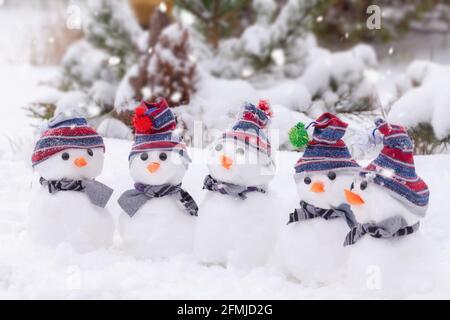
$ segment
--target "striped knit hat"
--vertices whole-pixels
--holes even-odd
[[[92,127],[88,126],[86,119],[78,115],[69,115],[64,113],[60,113],[50,120],[49,120],[44,129],[41,136],[37,142],[32,157],[32,165],[33,167],[49,158],[53,155],[67,149],[88,149],[101,148],[106,149],[102,138]]]
[[[413,213],[423,217],[426,212],[429,200],[429,191],[426,183],[416,174],[413,153],[413,143],[404,127],[389,124],[382,119],[377,119],[375,122],[377,129],[383,136],[383,143],[384,147],[378,157],[361,172],[362,176],[372,177],[373,182],[389,190],[393,196],[411,208]]]
[[[144,101],[136,108],[133,120],[133,125],[135,129],[135,142],[129,156],[130,161],[134,155],[157,150],[164,151],[177,151],[187,162],[191,162],[186,149],[186,145],[175,131],[177,125],[175,117],[165,100],[162,99],[156,102],[152,102]]]
[[[231,129],[224,132],[220,140],[226,142],[224,141],[232,140],[252,147],[266,155],[270,158],[271,156],[271,147],[270,142],[266,134],[265,130],[269,123],[272,115],[269,104],[265,100],[261,100],[257,106],[250,103],[245,103],[241,111],[238,116],[238,120]]]
[[[342,139],[346,131],[348,124],[344,122],[334,115],[329,113],[323,113],[315,122],[311,123],[314,127],[313,137],[309,142],[302,157],[297,162],[295,166],[296,177],[308,172],[323,172],[334,171],[353,172],[359,169],[359,165],[352,157],[345,143]]]

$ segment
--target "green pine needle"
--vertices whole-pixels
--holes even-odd
[[[294,147],[297,148],[301,148],[305,146],[306,146],[309,141],[309,136],[304,124],[300,122],[292,128],[289,132],[289,140]]]

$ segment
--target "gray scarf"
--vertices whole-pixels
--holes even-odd
[[[318,218],[321,218],[325,220],[330,220],[338,218],[344,218],[349,226],[349,227],[353,227],[356,223],[353,212],[348,204],[343,204],[335,208],[328,209],[324,209],[316,207],[301,200],[300,204],[300,208],[296,208],[293,213],[289,214],[289,220],[287,224],[307,220]]]
[[[418,230],[420,225],[420,221],[410,227],[404,218],[400,216],[393,216],[378,223],[372,222],[360,224],[356,224],[347,235],[345,239],[344,246],[352,245],[362,238],[364,235],[368,234],[375,238],[390,238],[408,235]]]
[[[47,187],[50,194],[54,194],[61,191],[76,191],[85,193],[88,197],[91,203],[96,206],[104,208],[109,200],[114,190],[107,186],[95,180],[54,180],[48,181],[41,177],[40,182],[41,185]]]
[[[181,184],[177,185],[164,184],[162,185],[147,185],[139,183],[135,184],[135,188],[124,192],[118,200],[120,207],[132,218],[140,208],[148,201],[154,198],[158,198],[170,195],[175,195],[186,212],[192,216],[197,216],[198,212],[198,207],[195,201],[190,194],[181,188]]]
[[[238,197],[244,200],[247,198],[246,193],[251,192],[257,192],[266,193],[265,187],[261,186],[252,186],[248,187],[224,182],[220,182],[214,179],[211,175],[207,175],[204,180],[204,184],[203,189],[206,189],[210,191],[214,191],[223,194],[229,195],[233,197]]]

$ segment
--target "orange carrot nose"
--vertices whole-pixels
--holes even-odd
[[[84,157],[79,157],[74,160],[74,164],[78,167],[81,168],[87,166],[88,163]]]
[[[345,194],[347,201],[350,205],[359,206],[357,205],[362,205],[366,202],[362,199],[362,197],[355,193],[347,189],[345,189]]]
[[[154,173],[155,172],[160,168],[160,164],[156,162],[152,162],[147,166],[147,170],[151,173]]]
[[[321,193],[325,192],[325,187],[323,182],[316,182],[314,183],[313,183],[310,189],[310,191],[317,193]]]
[[[224,155],[221,155],[220,158],[220,162],[223,167],[228,170],[230,169],[233,164],[233,160],[230,158]]]

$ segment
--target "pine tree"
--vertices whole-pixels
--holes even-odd
[[[304,1],[290,0],[282,3],[274,0],[253,0],[253,9],[256,16],[253,24],[246,29],[240,37],[222,41],[220,45],[218,58],[211,65],[211,72],[218,76],[233,78],[239,77],[250,78],[257,75],[266,74],[283,77],[298,77],[304,69],[308,48],[306,34],[310,27],[311,19],[310,13],[319,0],[308,0]]]
[[[136,22],[135,17],[131,15],[130,9],[127,4],[120,0],[90,0],[89,18],[85,30],[86,36],[86,40],[96,48],[102,49],[108,53],[111,57],[115,58],[116,63],[114,68],[118,79],[121,79],[130,65],[136,61],[137,48],[135,46],[136,35],[139,33],[139,28]]]
[[[69,47],[62,61],[61,73],[56,85],[61,92],[61,96],[84,96],[83,105],[79,111],[87,117],[97,117],[113,110],[115,93],[118,85],[126,72],[137,60],[138,52],[136,42],[142,32],[126,0],[89,0],[81,10],[87,14],[83,24],[84,37]],[[61,111],[56,100],[55,104],[43,103],[39,101],[34,101],[28,108],[32,116],[45,118],[51,116],[56,111]],[[87,113],[87,108],[93,112]]]
[[[179,7],[192,13],[197,19],[198,25],[203,34],[205,34],[207,40],[216,51],[218,49],[220,40],[224,37],[233,33],[233,29],[239,28],[239,24],[237,22],[239,19],[240,13],[245,12],[245,8],[252,2],[248,0],[175,0],[175,4]]]
[[[142,99],[152,99],[163,98],[167,100],[170,106],[176,106],[189,103],[190,97],[195,91],[196,78],[196,64],[189,58],[189,36],[188,31],[179,24],[173,24],[163,30],[157,40],[153,47],[150,47],[141,59],[144,63],[139,66],[139,73],[137,77],[130,79],[134,89],[134,99],[138,101]],[[144,96],[147,89],[148,97]]]

